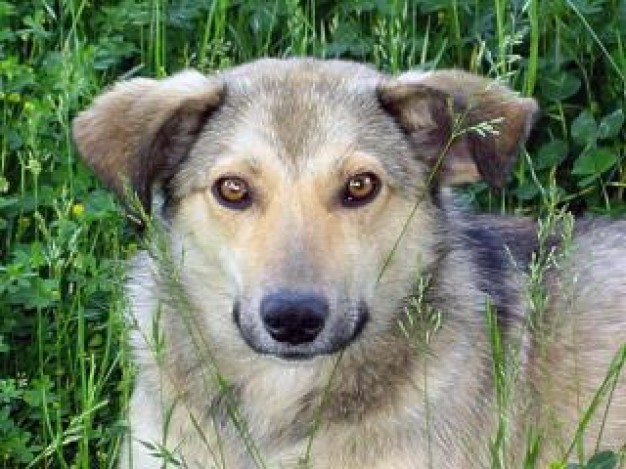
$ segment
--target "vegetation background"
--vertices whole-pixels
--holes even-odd
[[[117,79],[140,75],[159,77],[189,66],[208,72],[263,56],[313,55],[364,60],[393,73],[411,67],[431,68],[458,67],[502,79],[523,94],[537,97],[544,113],[506,189],[495,193],[478,183],[466,192],[482,208],[536,215],[556,206],[567,206],[576,214],[587,212],[615,215],[626,214],[626,158],[624,116],[626,103],[626,0],[347,0],[343,1],[255,0],[0,0],[0,222],[0,467],[84,468],[113,467],[124,427],[124,411],[132,383],[132,368],[124,341],[122,282],[124,261],[137,249],[138,242],[119,205],[78,160],[70,136],[70,121],[98,92]]]

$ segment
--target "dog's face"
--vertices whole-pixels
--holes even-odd
[[[333,353],[362,338],[372,337],[396,325],[396,311],[419,273],[435,260],[438,210],[432,199],[432,188],[450,181],[475,180],[480,174],[494,184],[501,183],[536,109],[533,101],[517,98],[505,89],[464,73],[409,74],[393,80],[361,65],[343,62],[267,60],[240,67],[208,79],[190,71],[161,82],[139,79],[120,85],[104,95],[75,122],[75,136],[82,154],[108,184],[121,194],[124,177],[148,207],[154,183],[162,184],[166,197],[164,212],[176,249],[181,255],[185,287],[208,330],[217,330],[216,340],[244,343],[248,350],[289,359],[302,359]],[[469,127],[487,121],[501,129],[500,135],[478,136],[455,127],[457,111]],[[380,299],[397,298],[393,305]]]
[[[376,313],[373,303],[378,281],[384,284],[392,281],[383,274],[384,263],[410,214],[418,192],[423,191],[426,167],[416,159],[402,158],[412,150],[392,117],[381,108],[373,89],[356,90],[351,83],[342,83],[343,76],[328,77],[324,87],[312,88],[315,78],[296,71],[298,78],[268,77],[265,82],[242,85],[229,93],[222,106],[207,123],[170,186],[174,188],[172,216],[179,232],[184,232],[199,256],[221,252],[219,260],[204,259],[222,266],[231,299],[234,319],[244,340],[257,352],[298,359],[333,352],[347,345],[361,333],[369,321],[390,320]],[[408,279],[394,278],[394,282],[406,283]],[[413,218],[424,224],[425,215]],[[409,277],[410,269],[401,269]]]

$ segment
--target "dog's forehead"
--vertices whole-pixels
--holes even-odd
[[[351,139],[366,143],[358,136],[380,111],[374,90],[382,78],[378,72],[368,67],[355,63],[336,61],[327,62],[310,60],[265,60],[233,70],[231,75],[225,75],[228,103],[239,112],[240,129],[249,131],[255,128],[280,155],[282,159],[295,164],[312,155],[325,143],[352,145]]]
[[[377,98],[376,88],[386,76],[368,66],[351,62],[302,59],[281,60],[265,59],[220,73],[226,91],[223,105],[207,122],[186,166],[185,173],[198,175],[204,173],[224,155],[235,155],[263,160],[263,155],[269,155],[293,171],[307,171],[313,161],[324,159],[329,166],[348,153],[367,153],[377,158],[388,173],[402,184],[408,181],[408,166],[414,165],[407,159],[412,150],[392,117],[383,110]]]

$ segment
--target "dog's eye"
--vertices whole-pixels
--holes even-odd
[[[229,176],[218,179],[213,186],[213,192],[217,200],[222,204],[230,208],[237,209],[243,209],[248,207],[251,203],[251,197],[248,185],[242,178],[234,176]]]
[[[370,172],[364,172],[353,176],[348,179],[344,188],[342,196],[342,204],[347,207],[357,207],[373,200],[380,190],[380,179],[374,174]]]

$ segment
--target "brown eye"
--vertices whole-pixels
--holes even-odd
[[[342,197],[342,204],[347,207],[357,207],[373,200],[378,193],[381,185],[380,180],[374,173],[368,172],[357,174],[347,180]]]
[[[213,186],[213,193],[217,200],[223,205],[229,208],[238,209],[243,209],[248,207],[251,203],[251,197],[249,187],[244,179],[234,176],[233,176],[219,178]]]

